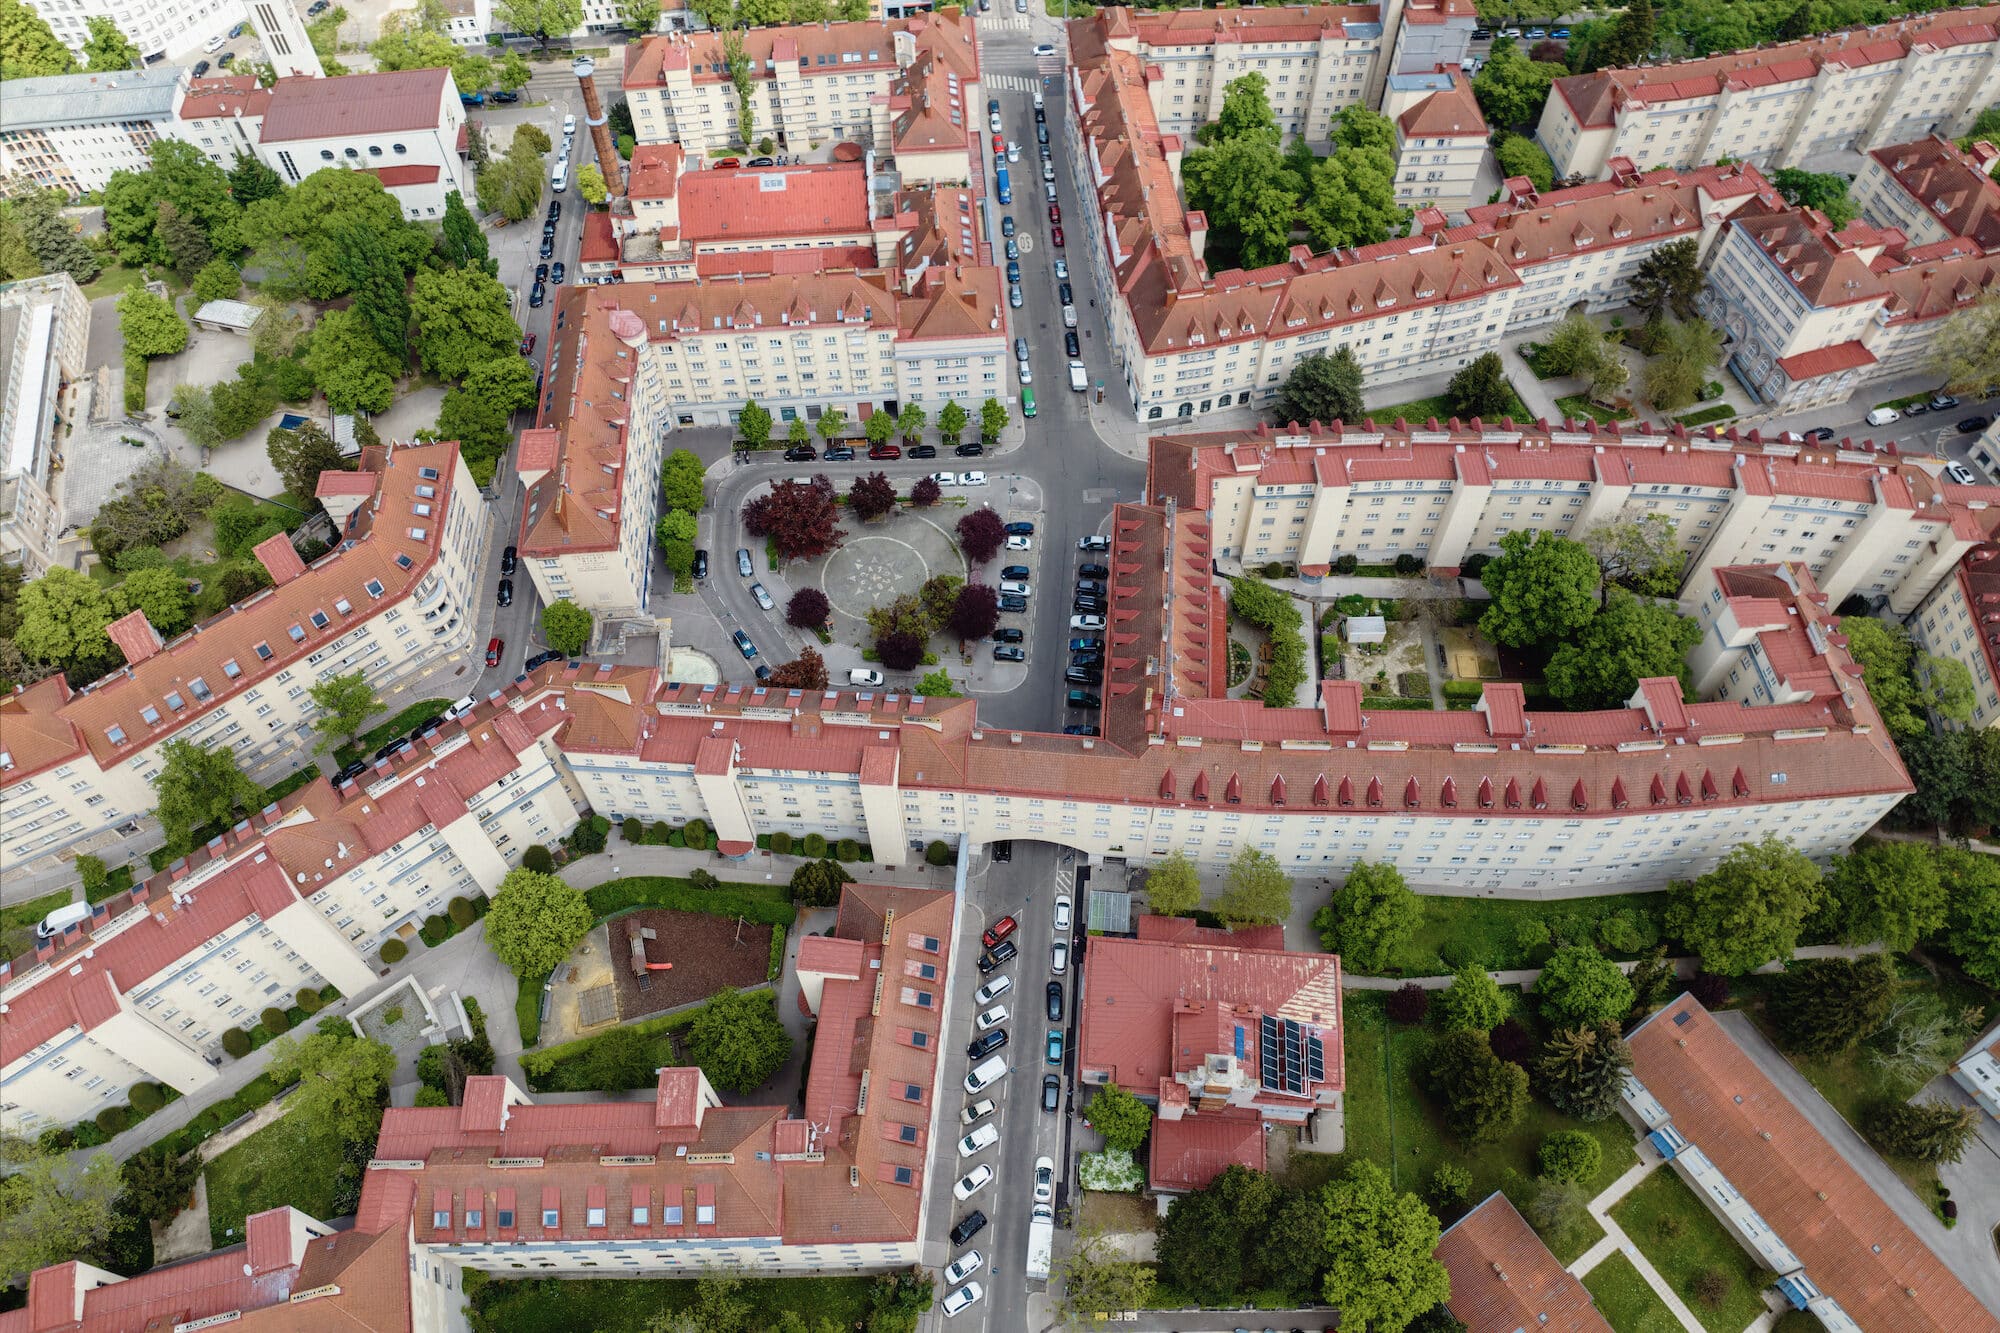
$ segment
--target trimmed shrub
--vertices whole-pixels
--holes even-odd
[[[472,903],[463,897],[454,897],[448,904],[447,911],[452,924],[462,929],[474,923],[477,918],[477,912]]]
[[[622,824],[622,833],[625,840],[629,843],[640,843],[645,835],[645,827],[644,822],[635,817],[627,817]]]
[[[825,837],[815,831],[804,835],[802,842],[803,855],[816,859],[824,857],[827,850],[827,845]]]
[[[779,830],[769,834],[770,849],[773,853],[787,855],[792,852],[794,843],[791,833],[785,830]]]
[[[842,838],[838,842],[835,849],[835,857],[846,864],[860,860],[860,846],[855,840]]]
[[[952,864],[954,859],[951,847],[942,840],[934,840],[927,845],[925,852],[926,862],[933,866],[942,867]]]
[[[323,1007],[324,1002],[318,989],[313,987],[303,987],[298,992],[296,998],[297,1007],[309,1015],[317,1012]]]
[[[115,1135],[128,1127],[131,1119],[130,1109],[123,1106],[108,1106],[99,1111],[95,1118],[95,1125],[107,1135]]]
[[[672,831],[671,827],[664,821],[655,821],[648,830],[646,840],[648,845],[654,845],[663,846],[668,844]]]
[[[1358,568],[1360,562],[1358,556],[1351,554],[1342,554],[1334,559],[1332,566],[1335,573],[1342,575],[1353,575]]]
[[[701,818],[688,821],[681,831],[685,846],[694,850],[706,850],[711,844],[711,830]]]
[[[408,952],[406,944],[399,938],[392,937],[384,942],[380,950],[380,956],[383,963],[392,966],[405,958]]]
[[[444,916],[434,914],[426,918],[420,930],[420,937],[427,946],[435,947],[449,938],[452,933],[451,922]]]
[[[684,834],[682,830],[674,830],[669,833],[668,843],[670,847],[680,848],[686,846]]]
[[[572,850],[579,855],[588,855],[603,851],[610,831],[610,819],[600,815],[593,815],[579,822],[567,839]]]
[[[1429,1011],[1431,997],[1428,990],[1414,982],[1406,984],[1389,994],[1385,1006],[1389,1017],[1398,1023],[1411,1024],[1421,1022]]]
[[[141,1082],[133,1085],[130,1089],[128,1095],[132,1108],[143,1115],[150,1115],[164,1105],[164,1093],[159,1085],[147,1082]]]
[[[523,854],[522,867],[543,874],[553,873],[555,868],[554,857],[549,848],[540,844],[535,844],[528,847]]]
[[[226,1054],[233,1058],[240,1059],[249,1054],[253,1047],[253,1042],[250,1033],[240,1028],[231,1028],[222,1034],[221,1043]]]
[[[282,1035],[290,1029],[291,1023],[285,1011],[275,1007],[265,1009],[260,1017],[261,1026],[273,1036]]]
[[[306,1010],[299,1006],[295,1005],[285,1009],[286,1017],[291,1027],[296,1028],[302,1025],[309,1016]]]
[[[1267,579],[1275,579],[1284,576],[1284,565],[1280,562],[1272,561],[1266,563],[1262,569],[1262,576]]]
[[[1407,576],[1421,573],[1423,569],[1423,562],[1418,556],[1408,553],[1403,553],[1395,557],[1394,568],[1398,574]]]
[[[1554,1179],[1581,1184],[1595,1176],[1602,1162],[1602,1149],[1597,1139],[1588,1132],[1580,1130],[1559,1130],[1548,1135],[1540,1146],[1538,1160],[1542,1174]]]

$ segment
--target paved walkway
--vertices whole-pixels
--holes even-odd
[[[1610,1215],[1611,1208],[1664,1162],[1659,1156],[1642,1142],[1638,1148],[1641,1161],[1622,1175],[1587,1205],[1589,1215],[1603,1227],[1606,1235],[1568,1268],[1569,1272],[1580,1279],[1613,1253],[1624,1254],[1688,1333],[1703,1333],[1704,1325]]]

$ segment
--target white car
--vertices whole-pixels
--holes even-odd
[[[1054,1163],[1050,1157],[1042,1156],[1037,1159],[1035,1166],[1034,1191],[1034,1202],[1039,1203],[1052,1203],[1054,1192]]]
[[[976,1027],[982,1032],[992,1029],[1007,1021],[1009,1013],[1006,1005],[995,1005],[979,1014],[976,1020]]]
[[[1034,543],[1031,537],[1020,535],[1011,535],[1006,538],[1005,546],[1008,551],[1031,551]]]
[[[959,484],[959,474],[951,471],[932,473],[930,479],[937,483],[940,487],[951,487]]]
[[[1057,942],[1052,946],[1050,961],[1050,969],[1053,974],[1060,975],[1066,973],[1069,948],[1067,942]]]
[[[1077,313],[1073,304],[1062,306],[1062,316],[1064,325],[1068,329],[1075,329],[1077,325]]]
[[[1018,378],[1020,383],[1024,385],[1034,382],[1030,362],[1023,360],[1017,363]]]
[[[995,1103],[990,1099],[981,1099],[971,1103],[962,1109],[960,1118],[962,1125],[970,1126],[982,1117],[992,1114],[995,1109]]]
[[[974,997],[976,1003],[983,1006],[991,1004],[1000,997],[1012,989],[1012,978],[1004,974],[995,977],[977,990]]]
[[[455,720],[470,712],[476,705],[477,700],[474,695],[468,694],[457,701],[443,714],[446,720]]]
[[[963,1158],[972,1156],[997,1144],[999,1140],[999,1131],[991,1123],[979,1126],[963,1137],[958,1144],[958,1155]]]
[[[1054,274],[1058,281],[1068,281],[1069,271],[1066,259],[1059,258],[1054,261]]]
[[[1054,901],[1054,929],[1059,932],[1069,932],[1072,928],[1072,900],[1070,895],[1057,895]]]
[[[761,608],[768,611],[774,609],[774,601],[769,593],[760,582],[752,582],[750,590]]]
[[[1003,594],[1010,594],[1026,597],[1031,595],[1031,585],[1028,581],[1016,580],[1003,580],[998,585],[999,591]]]
[[[955,1197],[960,1201],[969,1200],[973,1195],[990,1184],[995,1175],[994,1168],[988,1164],[981,1164],[954,1183],[953,1190]]]
[[[969,471],[959,475],[957,484],[963,487],[976,487],[985,486],[988,480],[987,475],[981,471]]]
[[[1102,631],[1106,626],[1106,617],[1096,614],[1077,614],[1070,617],[1069,628],[1073,631]]]
[[[1020,149],[1018,143],[1014,141],[1008,141],[1006,149],[1006,158],[1011,163],[1017,163],[1020,159]]]
[[[976,1282],[969,1282],[944,1297],[942,1304],[944,1314],[948,1317],[953,1316],[981,1300],[984,1294],[982,1286]]]
[[[966,1252],[945,1269],[943,1275],[944,1284],[949,1287],[963,1282],[984,1265],[984,1259],[980,1251],[974,1249]]]

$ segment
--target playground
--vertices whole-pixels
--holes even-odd
[[[578,1026],[585,1032],[609,1021],[628,1022],[706,999],[725,987],[747,988],[765,982],[769,963],[772,927],[731,917],[646,908],[616,917],[606,924],[609,968],[616,1001],[615,1012],[594,1013],[590,995],[579,996],[583,1009]]]

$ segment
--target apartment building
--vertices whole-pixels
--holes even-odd
[[[1472,93],[1470,77],[1442,69],[1434,73],[1390,75],[1383,113],[1393,121],[1397,155],[1394,189],[1397,202],[1410,207],[1426,207],[1458,212],[1475,202],[1480,173],[1487,156],[1488,127]]]
[[[187,1093],[214,1081],[226,1030],[254,1025],[265,1008],[288,1008],[301,988],[330,984],[353,996],[375,983],[379,947],[390,938],[412,938],[426,917],[443,913],[452,899],[491,892],[527,846],[559,837],[577,814],[544,740],[561,721],[554,709],[530,708],[518,714],[502,699],[444,727],[337,790],[324,778],[256,814],[138,886],[95,907],[92,916],[0,969],[0,997],[11,1020],[0,1033],[0,1126],[20,1134],[85,1118],[121,1101],[135,1081],[157,1081]]]
[[[2000,7],[1949,9],[1819,37],[1690,60],[1600,71],[1556,80],[1539,122],[1538,134],[1559,175],[1601,176],[1612,157],[1624,156],[1641,167],[1693,167],[1729,156],[1770,169],[1799,166],[1815,154],[1837,149],[1867,150],[1936,133],[1961,134],[1980,110],[2000,100],[2000,43],[1994,38]]]
[[[1419,229],[1443,245],[1475,240],[1492,248],[1519,275],[1522,286],[1512,305],[1509,332],[1555,321],[1577,306],[1592,312],[1621,308],[1630,302],[1630,280],[1644,260],[1662,245],[1691,238],[1705,259],[1727,217],[1752,200],[1776,206],[1783,201],[1757,168],[1745,164],[1680,171],[1662,168],[1641,173],[1630,161],[1618,159],[1607,180],[1542,193],[1523,177],[1504,182],[1502,200],[1469,208],[1465,225],[1453,227],[1436,215],[1419,215]]]
[[[9,80],[5,98],[0,98],[0,195],[26,189],[60,188],[73,197],[100,190],[118,170],[144,171],[151,165],[147,150],[156,139],[170,135],[179,85],[186,71],[170,66],[108,73],[62,75]]]
[[[770,135],[780,147],[803,151],[810,141],[848,140],[886,152],[891,138],[890,90],[900,74],[926,55],[939,63],[948,84],[966,101],[979,101],[980,62],[971,16],[951,10],[896,19],[751,28],[742,34],[749,66],[752,125],[748,144]],[[627,45],[623,85],[639,144],[679,143],[690,156],[704,156],[712,149],[742,146],[747,138],[739,133],[739,102],[719,33],[669,33]]]
[[[1961,662],[1970,673],[1974,689],[1972,728],[2000,726],[2000,543],[1988,541],[1965,554],[1951,575],[1939,582],[1907,622],[1920,647],[1928,654]],[[1989,508],[1981,515],[1989,531],[2000,537],[2000,496],[1991,488],[1980,488],[1987,491]]]
[[[1444,1231],[1434,1255],[1450,1276],[1448,1307],[1469,1333],[1514,1333],[1532,1327],[1556,1333],[1612,1333],[1612,1327],[1597,1309],[1591,1291],[1558,1260],[1505,1194],[1496,1190]]]
[[[1344,1066],[1339,957],[1324,953],[1286,952],[1282,927],[1255,927],[1234,931],[1198,927],[1192,919],[1141,915],[1134,938],[1097,939],[1076,994],[1078,1079],[1089,1085],[1117,1084],[1156,1107],[1148,1179],[1153,1190],[1183,1194],[1203,1188],[1232,1163],[1264,1171],[1267,1125],[1296,1124],[1311,1142],[1338,1143],[1343,1139]]]
[[[1989,1028],[1951,1066],[1948,1072],[1989,1117],[2000,1120],[2000,1031]]]
[[[1759,1264],[1777,1275],[1774,1285],[1792,1309],[1811,1312],[1832,1333],[1894,1328],[1914,1333],[2000,1329],[1995,1318],[1768,1076],[1717,1019],[1685,993],[1639,1025],[1628,1037],[1633,1057],[1621,1108],[1626,1117]]]
[[[90,306],[69,274],[59,273],[0,284],[0,451],[0,559],[20,567],[25,579],[37,578],[56,560],[56,548],[65,524],[59,492],[63,429],[76,412],[74,386],[84,375]]]
[[[1866,156],[1849,192],[1862,217],[1881,227],[1900,229],[1910,246],[1922,247],[1962,237],[1974,241],[1982,251],[2000,248],[2000,185],[1989,174],[2000,159],[2000,148],[1981,140],[1963,152],[1952,141],[1933,135],[1925,139],[1878,148]]]
[[[154,803],[151,782],[168,739],[232,747],[245,771],[268,781],[277,768],[291,769],[318,713],[307,688],[329,676],[360,671],[380,689],[453,670],[471,645],[477,585],[489,527],[485,501],[450,443],[381,446],[362,452],[360,472],[323,475],[319,495],[343,533],[337,548],[307,567],[282,533],[258,545],[254,553],[276,585],[166,643],[138,611],[108,627],[128,665],[79,692],[56,675],[0,699],[5,745],[0,762],[0,873],[104,848],[139,831]]]
[[[173,135],[198,145],[218,166],[231,167],[238,152],[256,155],[290,184],[326,167],[369,171],[398,200],[407,219],[440,220],[448,193],[473,194],[463,106],[448,68],[344,75],[332,78],[289,77],[264,90],[249,76],[190,81],[177,99]]]

